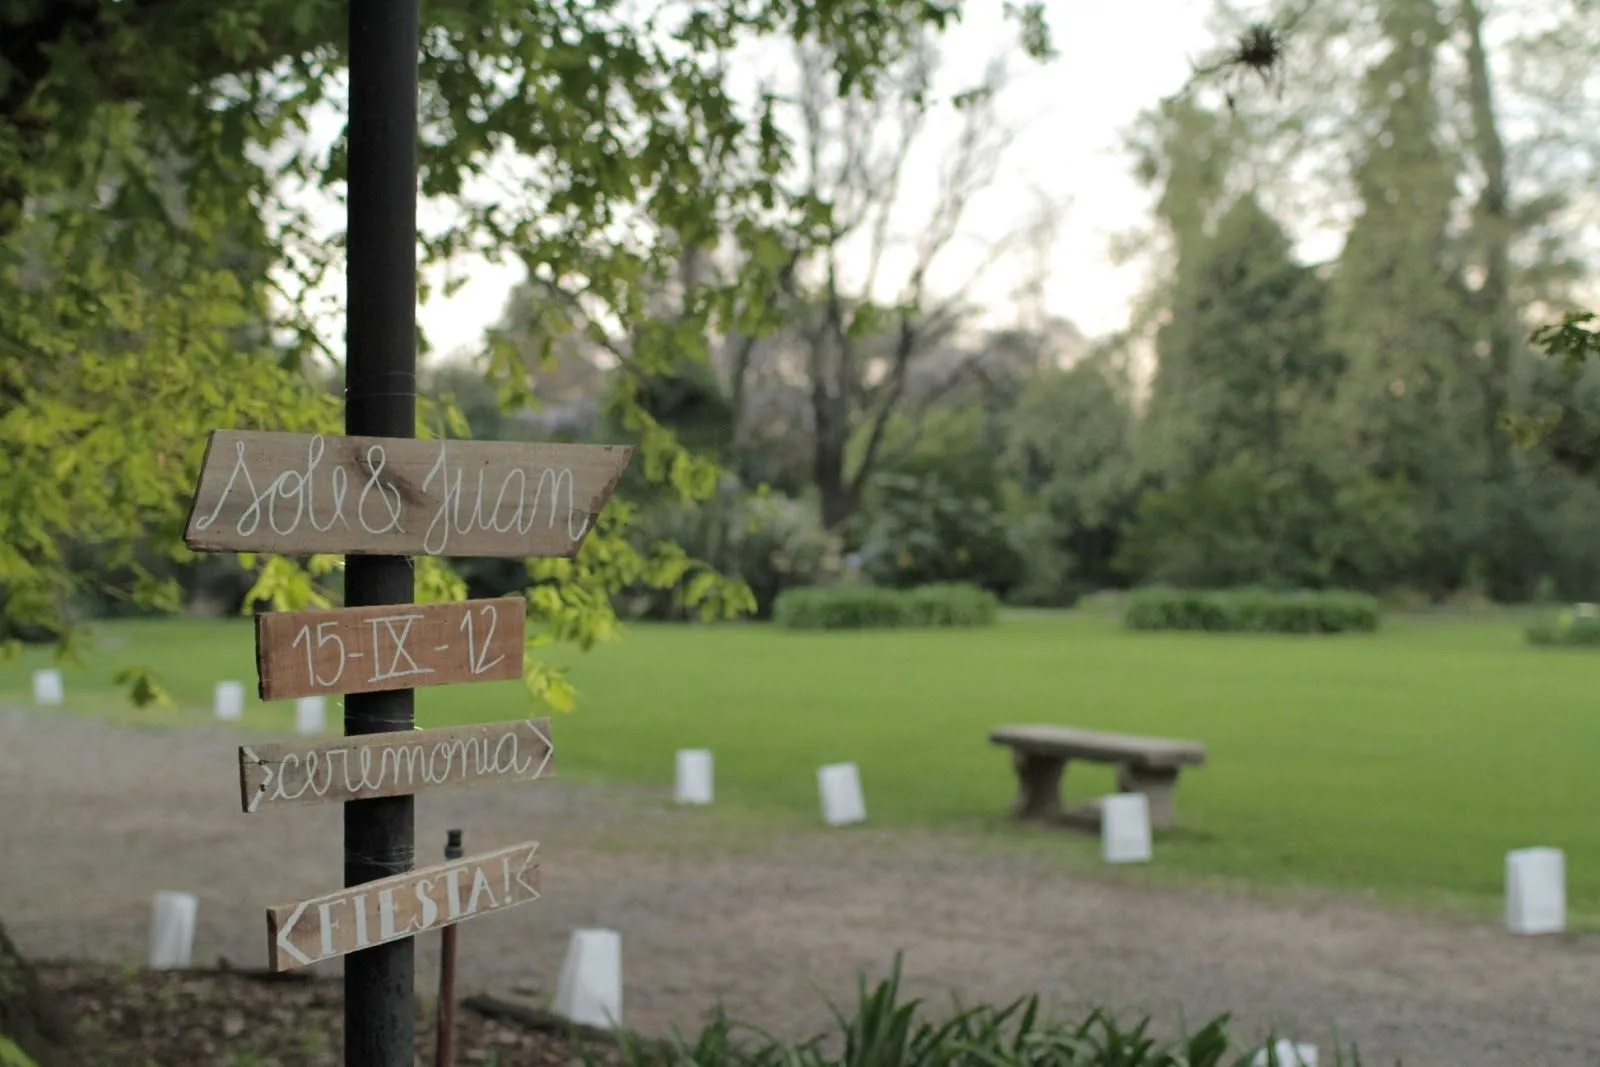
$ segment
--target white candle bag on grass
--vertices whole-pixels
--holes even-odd
[[[149,967],[153,969],[186,968],[191,964],[197,913],[198,899],[192,892],[160,891],[154,896],[149,953]]]
[[[242,718],[245,699],[245,692],[243,684],[237,681],[223,681],[216,684],[214,698],[214,714],[218,721],[236,721]]]
[[[1506,922],[1508,930],[1514,934],[1529,935],[1556,933],[1565,930],[1565,872],[1564,853],[1559,849],[1547,847],[1535,847],[1509,851],[1506,857]]]
[[[552,1013],[577,1023],[608,1029],[620,1028],[622,1024],[622,986],[620,933],[605,929],[583,929],[574,932],[562,968],[552,1006]]]
[[[1144,794],[1135,792],[1105,796],[1101,801],[1102,859],[1108,863],[1123,863],[1146,862],[1152,858],[1152,839],[1148,800]]]
[[[858,765],[851,763],[841,763],[821,767],[818,772],[819,791],[824,822],[831,826],[840,826],[863,822],[867,818]]]
[[[39,706],[60,706],[64,700],[64,684],[60,671],[51,668],[37,671],[33,673],[32,686],[34,703]]]
[[[296,702],[296,732],[303,736],[321,735],[326,730],[325,699],[320,696],[299,697]]]
[[[714,796],[713,757],[709,750],[699,749],[679,750],[676,756],[675,801],[680,804],[710,805]]]

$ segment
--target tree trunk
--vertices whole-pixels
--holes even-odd
[[[813,456],[813,480],[818,490],[820,499],[820,519],[824,531],[834,532],[853,516],[859,505],[859,495],[844,475],[844,442],[831,432],[825,433],[823,427],[819,426]]]
[[[52,1009],[32,969],[0,925],[0,1036],[12,1042],[40,1067],[61,1067],[69,1061],[66,1051],[68,1032],[64,1023]]]
[[[1513,236],[1505,148],[1497,126],[1492,83],[1483,35],[1483,14],[1478,0],[1463,0],[1462,8],[1468,35],[1467,59],[1474,149],[1483,169],[1484,185],[1477,208],[1477,229],[1484,248],[1484,279],[1477,295],[1486,353],[1480,371],[1487,424],[1490,477],[1499,477],[1509,470],[1510,442],[1497,423],[1511,400],[1511,373],[1518,337],[1510,290],[1511,279],[1510,244]]]

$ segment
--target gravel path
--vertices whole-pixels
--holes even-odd
[[[534,837],[542,842],[544,899],[461,927],[463,985],[548,995],[572,928],[602,924],[623,933],[627,1023],[646,1033],[696,1025],[719,998],[732,1015],[795,1038],[818,1032],[828,1020],[822,993],[848,1003],[858,968],[877,978],[901,949],[912,994],[998,1001],[1037,990],[1063,1011],[1102,1002],[1126,1012],[1153,1012],[1164,1029],[1229,1010],[1248,1033],[1274,1025],[1331,1053],[1332,1027],[1373,1065],[1402,1058],[1409,1067],[1600,1065],[1600,949],[1593,938],[1515,939],[1488,925],[1429,920],[1326,899],[1258,900],[1209,891],[1113,885],[1063,871],[1045,855],[926,834],[762,830],[706,812],[677,812],[639,794],[552,782],[525,789],[496,787],[423,796],[417,807],[422,859],[430,864],[448,826],[464,826],[470,853]],[[196,961],[224,956],[245,967],[264,964],[263,907],[335,889],[341,864],[339,808],[316,806],[246,817],[238,809],[235,747],[244,735],[218,729],[132,732],[86,718],[0,712],[0,917],[29,955],[139,961],[146,945],[149,899],[158,888],[187,888],[201,897]],[[437,937],[419,939],[420,982],[434,982]]]

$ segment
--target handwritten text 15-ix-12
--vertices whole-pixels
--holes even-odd
[[[265,613],[256,616],[256,637],[260,695],[264,701],[333,693],[352,693],[455,683],[507,680],[520,677],[523,668],[525,600],[519,596],[484,600]]]

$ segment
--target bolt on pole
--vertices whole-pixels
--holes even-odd
[[[410,438],[415,436],[417,119],[419,27],[418,0],[348,0],[349,45],[347,337],[345,427],[348,435]],[[345,1067],[414,1067],[415,941],[407,938],[352,953],[345,963]],[[344,806],[344,885],[353,886],[414,868],[414,801],[405,796],[354,801]],[[407,558],[392,556],[348,556],[344,589],[348,606],[413,603],[415,578]],[[409,729],[415,724],[412,690],[346,695],[345,735]]]

